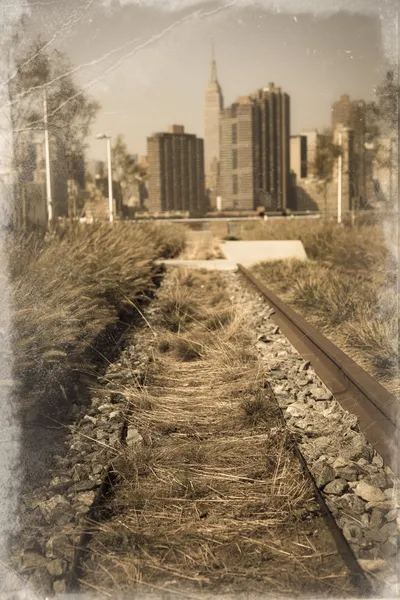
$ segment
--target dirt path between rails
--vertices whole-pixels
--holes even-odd
[[[231,274],[188,272],[178,269],[168,274],[149,315],[144,315],[150,326],[134,339],[135,347],[149,356],[150,360],[139,385],[137,375],[115,384],[114,392],[124,395],[129,415],[128,446],[117,463],[120,480],[109,506],[111,518],[96,530],[85,562],[81,589],[105,597],[144,595],[158,597],[264,596],[345,597],[358,596],[317,506],[312,487],[303,473],[274,397],[264,385],[263,371],[255,346],[251,309],[236,304]]]

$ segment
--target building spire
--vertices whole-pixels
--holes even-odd
[[[211,38],[211,59],[212,57],[211,64],[211,71],[210,82],[217,82],[217,70],[215,56],[215,51],[214,40],[212,36]]]

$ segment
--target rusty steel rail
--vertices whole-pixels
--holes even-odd
[[[399,417],[398,400],[351,359],[270,290],[242,265],[238,265],[239,271],[263,296],[275,312],[273,319],[287,338],[305,360],[309,360],[316,373],[341,405],[345,409],[358,417],[360,429],[368,441],[398,477],[400,476],[399,451],[399,434],[398,421]]]

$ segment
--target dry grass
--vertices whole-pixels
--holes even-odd
[[[185,249],[187,234],[185,228],[179,225],[170,222],[160,223],[130,223],[128,222],[124,225],[127,227],[131,226],[138,228],[151,238],[152,243],[156,250],[157,257],[166,259],[175,257]]]
[[[248,230],[249,236],[267,239],[301,239],[310,259],[307,263],[278,261],[257,265],[254,270],[282,299],[291,304],[307,319],[320,329],[357,362],[394,393],[400,392],[400,381],[398,369],[398,309],[397,290],[398,268],[394,251],[390,250],[386,241],[396,235],[395,226],[382,223],[369,223],[355,227],[346,226],[340,227],[331,222],[309,220],[274,223],[255,223],[256,227]]]
[[[224,257],[217,239],[206,232],[188,232],[188,237],[185,248],[179,256],[180,259],[185,260],[212,260],[224,258]]]
[[[20,385],[19,394],[24,397],[24,406],[31,404],[38,405],[54,393],[59,395],[75,371],[91,371],[91,366],[83,356],[95,339],[109,324],[115,322],[122,307],[155,287],[151,280],[155,273],[153,259],[179,252],[184,244],[181,230],[150,224],[140,225],[117,223],[111,227],[107,225],[94,225],[68,226],[58,231],[47,240],[32,237],[8,238],[9,267],[12,283],[13,328],[11,334],[11,344],[15,359],[14,376]]]
[[[177,269],[171,275],[171,289],[168,294],[160,298],[163,325],[172,332],[182,332],[195,323],[201,323],[205,329],[215,330],[229,323],[232,317],[232,305],[225,293],[223,280],[214,273],[203,271],[192,272],[185,269]]]
[[[152,351],[153,359],[144,388],[123,389],[128,405],[132,405],[131,424],[139,430],[144,439],[143,446],[125,450],[120,459],[121,484],[112,503],[114,515],[111,521],[101,526],[90,546],[91,554],[85,565],[84,585],[99,590],[102,596],[152,591],[159,598],[169,592],[175,597],[197,597],[209,594],[268,593],[298,595],[306,590],[311,593],[343,592],[345,581],[338,569],[332,546],[310,532],[322,525],[301,520],[315,505],[312,490],[291,450],[277,405],[263,385],[264,377],[249,335],[243,307],[232,305],[230,322],[213,332],[199,319],[186,320],[183,331],[172,332],[163,318],[171,312],[178,280],[189,303],[192,298],[197,316],[215,308],[206,301],[218,291],[221,303],[230,303],[227,293],[222,291],[223,277],[210,273],[190,273],[173,272],[173,280],[160,297],[161,316],[155,330],[158,340]],[[201,348],[194,360],[187,361],[181,351],[182,347]]]
[[[384,237],[384,224],[381,219],[361,221],[353,228],[348,221],[339,227],[334,220],[317,219],[275,220],[263,221],[251,221],[242,225],[239,237],[244,240],[287,240],[298,239],[303,242],[308,258],[322,261],[331,266],[346,266],[356,270],[373,268],[378,261],[382,265],[389,256]]]

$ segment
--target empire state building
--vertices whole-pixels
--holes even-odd
[[[211,64],[211,72],[210,77],[205,94],[205,128],[204,143],[205,165],[205,177],[206,187],[209,191],[209,199],[211,207],[215,207],[217,194],[220,150],[219,127],[219,120],[220,112],[223,108],[223,97],[221,88],[217,78],[217,71],[215,58],[213,53]]]

